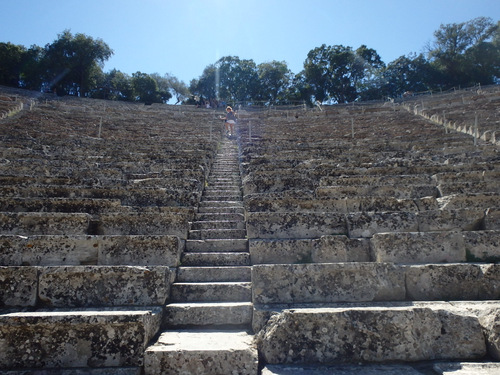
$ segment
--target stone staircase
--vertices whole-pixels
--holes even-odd
[[[145,374],[180,374],[184,373],[209,374],[237,373],[242,374],[257,374],[257,350],[253,344],[253,335],[248,333],[251,329],[252,318],[251,271],[241,190],[237,146],[235,140],[225,139],[217,155],[207,181],[194,221],[190,223],[190,229],[175,281],[172,285],[170,303],[166,306],[165,327],[157,342],[145,351]]]

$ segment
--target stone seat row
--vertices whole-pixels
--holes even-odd
[[[43,212],[0,212],[0,234],[25,236],[36,235],[138,235],[175,235],[182,239],[187,239],[190,222],[194,216],[194,210],[190,208],[174,208],[175,211],[161,210],[148,210],[141,212],[130,212],[104,213],[94,217],[89,214],[83,213]]]
[[[0,196],[7,198],[27,198],[40,199],[63,198],[119,200],[123,206],[152,206],[156,207],[169,206],[173,206],[194,207],[199,201],[202,192],[198,189],[189,190],[181,189],[170,189],[166,187],[157,188],[149,187],[83,187],[50,185],[34,186],[16,186],[13,185],[0,187]]]
[[[83,176],[78,178],[70,177],[66,178],[58,177],[53,178],[47,177],[15,176],[0,176],[0,181],[3,186],[14,186],[18,187],[25,186],[33,187],[56,186],[69,186],[77,189],[81,188],[104,187],[144,187],[178,189],[190,191],[197,190],[202,191],[205,179],[203,170],[196,171],[190,170],[186,170],[185,176],[181,177],[182,170],[178,170],[177,176],[171,177],[162,177],[144,174],[140,175],[129,175],[127,179],[121,178],[102,178],[100,174],[96,174],[93,178],[83,178]],[[189,177],[190,174],[198,178]]]
[[[457,230],[461,231],[500,230],[500,210],[496,207],[485,210],[481,209],[465,209],[433,210],[414,212],[353,212],[347,213],[325,212],[247,212],[246,217],[248,238],[253,239],[259,238],[264,239],[318,238],[323,235],[346,235],[352,238],[371,238],[375,233],[396,232],[424,232]]]
[[[383,262],[349,262],[347,263],[283,264],[253,265],[252,270],[252,300],[254,304],[282,304],[405,301],[441,301],[500,300],[500,265],[475,263],[421,264],[398,264]],[[132,306],[160,306],[167,303],[176,270],[162,266],[1,266],[0,271],[2,283],[1,303],[3,308],[58,308]]]
[[[82,266],[86,265],[113,266],[121,265],[134,266],[159,266],[178,267],[184,247],[184,241],[177,236],[171,235],[47,235],[35,235],[23,236],[2,234],[0,238],[0,266]]]
[[[403,199],[383,196],[361,196],[317,197],[312,191],[300,191],[296,190],[280,193],[260,194],[250,194],[245,197],[245,208],[247,212],[314,212],[318,213],[323,212],[348,213],[359,212],[412,212],[436,210],[465,209],[465,208],[486,210],[490,208],[500,208],[500,194],[496,193],[460,194],[454,194],[436,198],[432,196],[427,196],[420,198]]]
[[[484,231],[455,231],[423,232],[390,232],[374,234],[372,238],[350,238],[344,235],[323,235],[319,238],[305,239],[249,239],[249,247],[252,265],[266,264],[330,263],[343,262],[388,262],[403,264],[486,262],[498,262],[500,258],[500,230],[486,230]]]

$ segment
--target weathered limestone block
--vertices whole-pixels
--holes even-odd
[[[483,328],[484,332],[487,342],[488,353],[495,361],[500,361],[500,309],[493,309],[488,311],[487,311],[479,316],[479,320]]]
[[[64,311],[0,313],[0,369],[13,368],[40,368],[63,367],[74,368],[78,367],[93,368],[124,366],[142,366],[145,347],[158,330],[161,322],[162,311],[160,307],[149,309],[124,309]]]
[[[347,199],[325,199],[303,198],[286,197],[282,198],[270,198],[263,196],[252,196],[245,199],[245,207],[248,212],[331,212],[344,213],[348,212],[346,206]]]
[[[319,240],[318,245],[312,249],[312,263],[325,263],[348,262],[366,262],[370,261],[369,239],[350,239],[346,236],[340,235],[338,236],[322,236]]]
[[[81,213],[96,214],[108,212],[119,211],[121,207],[121,201],[114,199],[92,199],[86,198],[82,199],[60,198],[0,198],[0,211],[7,212],[64,212],[69,213],[76,212]]]
[[[195,331],[170,331],[162,333],[155,344],[147,348],[144,354],[144,366],[145,374],[168,375],[195,374],[214,375],[227,374],[256,375],[258,371],[258,355],[253,341],[253,337],[245,332],[225,332],[205,330]]]
[[[140,306],[157,305],[163,305],[169,297],[173,275],[168,267],[159,266],[147,267],[105,266],[75,266],[73,267],[46,267],[42,269],[39,279],[39,298],[46,305],[57,307],[115,306],[127,306],[136,305]]]
[[[440,209],[446,210],[455,209],[481,209],[485,210],[491,207],[500,207],[500,194],[492,193],[486,193],[484,194],[456,194],[442,197],[437,199]]]
[[[0,265],[35,266],[66,265],[160,265],[175,267],[179,264],[182,243],[177,236],[86,236],[79,235],[73,236],[56,235],[40,236],[24,236],[0,235]]]
[[[360,211],[369,212],[373,211],[386,212],[418,212],[419,208],[413,199],[400,199],[389,197],[354,197],[356,198],[347,199],[347,212],[356,212]]]
[[[327,264],[273,265],[257,265],[252,268],[252,286],[253,302],[257,304],[281,303],[342,302],[405,300],[404,269],[398,267],[391,264],[373,263],[329,263]]]
[[[463,232],[463,238],[468,259],[472,261],[496,261],[500,260],[500,231],[495,230],[493,231],[487,231]]]
[[[407,266],[406,273],[406,280],[407,298],[412,300],[495,300],[500,298],[500,265],[492,264],[443,264],[435,265],[417,265]]]
[[[266,326],[258,334],[256,340],[259,351],[266,362],[271,364],[288,363],[309,363],[350,362],[417,361],[441,359],[481,359],[486,353],[485,339],[477,317],[454,313],[446,310],[409,306],[407,307],[329,308],[300,308],[284,311],[271,317]]]
[[[487,230],[500,230],[500,209],[496,208],[491,208],[486,211],[484,222],[484,229]]]
[[[465,262],[466,258],[465,246],[461,232],[447,232],[425,232],[421,233],[417,232],[407,233],[382,233],[374,234],[370,241],[374,259],[378,262],[411,263],[442,263]]]
[[[35,306],[37,301],[38,271],[36,267],[0,267],[0,307],[12,307],[16,306],[20,307]]]
[[[171,213],[163,212],[161,213],[148,213],[106,214],[100,216],[99,228],[98,230],[99,234],[106,235],[172,235],[177,236],[182,239],[186,239],[189,228],[189,223],[190,215],[178,213]]]
[[[116,265],[159,266],[177,267],[179,264],[183,246],[183,242],[177,236],[169,235],[134,235],[132,236],[113,236],[93,237],[97,240],[98,248],[98,260],[100,265]]]
[[[323,235],[334,234],[346,234],[346,226],[344,214],[326,213],[275,213],[251,212],[247,214],[247,232],[248,238],[260,238],[264,239],[269,238],[279,239],[292,238],[317,238]]]
[[[321,186],[336,185],[422,185],[433,184],[432,178],[426,174],[416,174],[406,175],[402,174],[396,175],[385,175],[378,173],[374,175],[356,175],[348,176],[344,175],[337,177],[328,176],[321,179]],[[390,170],[385,172],[392,172]]]
[[[0,233],[4,234],[21,235],[39,235],[62,234],[73,235],[86,234],[88,230],[90,219],[90,215],[82,213],[36,213],[32,212],[28,213],[10,213],[2,212],[0,215]]]
[[[438,197],[438,191],[436,187],[431,185],[351,185],[347,186],[328,186],[320,187],[315,190],[317,196],[321,198],[334,197],[376,196],[387,197],[391,197],[399,199],[405,199],[420,198],[428,196]]]
[[[350,238],[367,238],[372,237],[375,233],[394,232],[418,232],[418,227],[417,214],[410,212],[359,212],[346,215],[349,235]]]
[[[424,197],[422,198],[413,200],[418,208],[418,211],[423,211],[436,210],[440,209],[436,198],[434,197]]]
[[[456,194],[479,194],[485,192],[491,192],[500,193],[500,187],[498,181],[481,181],[477,182],[469,181],[458,181],[447,183],[441,183],[437,186],[440,192],[440,196],[446,196]]]
[[[95,236],[84,236],[80,235],[72,236],[58,235],[38,236],[28,236],[0,235],[0,264],[4,265],[29,266],[64,265],[73,265],[98,264],[98,241]]]
[[[281,170],[278,172],[261,172],[248,175],[242,179],[243,194],[245,195],[257,193],[274,192],[280,192],[292,189],[302,189],[313,190],[315,183],[310,177],[294,170]]]
[[[419,231],[424,232],[461,230],[468,231],[477,230],[481,228],[484,218],[484,210],[460,209],[458,210],[440,210],[419,212],[418,217]]]
[[[318,245],[318,239],[285,239],[281,240],[265,239],[249,239],[249,250],[252,264],[286,264],[307,263],[312,261],[312,254],[314,250]]]

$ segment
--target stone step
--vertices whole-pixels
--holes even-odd
[[[8,312],[0,313],[0,339],[2,346],[0,353],[0,369],[35,369],[33,373],[39,373],[35,370],[40,368],[42,374],[49,368],[86,368],[93,367],[108,368],[108,373],[112,373],[116,367],[127,366],[142,366],[144,349],[159,330],[163,315],[161,306],[152,308],[122,308],[36,311],[28,312]]]
[[[224,374],[257,375],[258,371],[258,356],[257,351],[253,344],[253,336],[243,331],[230,331],[202,330],[191,330],[169,331],[163,332],[155,343],[146,349],[144,356],[144,375],[170,375],[193,374],[216,375]]]
[[[209,207],[211,206],[201,207],[201,205],[198,209],[198,213],[231,213],[244,214],[245,211],[242,205],[236,206],[233,205],[229,206],[217,206]]]
[[[176,283],[171,284],[171,301],[174,302],[251,302],[251,288],[252,286],[250,282],[209,282],[187,283]]]
[[[202,198],[203,199],[207,198],[211,196],[224,195],[228,195],[241,196],[241,192],[239,188],[233,189],[214,187],[208,187],[203,191]]]
[[[203,230],[193,230],[189,232],[189,239],[195,240],[216,239],[244,239],[246,235],[246,229],[217,229],[211,230],[205,229]]]
[[[233,251],[240,252],[248,252],[248,240],[244,239],[207,239],[205,240],[187,240],[185,246],[186,252],[229,252]]]
[[[253,306],[251,302],[194,302],[190,303],[174,303],[166,305],[164,323],[167,327],[191,326],[207,326],[250,325],[252,320]]]
[[[242,200],[242,196],[241,193],[229,193],[231,192],[226,193],[222,192],[215,192],[213,193],[208,193],[207,195],[203,194],[201,200],[207,200],[228,201],[235,201]]]
[[[250,265],[250,254],[247,252],[209,252],[205,253],[197,252],[191,253],[184,253],[181,258],[181,264],[184,266],[246,266]]]
[[[258,334],[256,344],[264,362],[271,364],[313,363],[318,364],[328,364],[347,361],[353,363],[384,362],[411,362],[445,360],[477,361],[486,359],[488,354],[498,359],[499,341],[494,321],[498,316],[499,301],[489,301],[482,303],[468,302],[400,303],[372,304],[341,304],[321,307],[292,305],[286,305],[271,312],[256,305],[254,315],[254,329]],[[268,317],[261,319],[262,313]]]
[[[202,200],[199,204],[200,209],[201,208],[210,207],[210,208],[215,207],[223,207],[221,208],[228,207],[243,207],[243,204],[241,200],[226,201],[210,200]]]
[[[213,230],[220,229],[245,229],[245,221],[198,221],[190,223],[190,230],[208,230],[215,229]]]
[[[195,220],[198,221],[244,221],[245,219],[243,214],[231,213],[199,213],[195,214]]]
[[[182,266],[177,269],[177,273],[176,282],[208,282],[215,281],[213,282],[236,281],[240,282],[242,281],[246,282],[251,281],[251,267],[247,266],[235,266],[213,267],[190,267]]]

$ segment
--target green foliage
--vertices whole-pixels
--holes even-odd
[[[427,54],[411,54],[400,57],[386,65],[375,50],[363,45],[355,50],[351,47],[340,45],[328,46],[324,44],[309,51],[302,71],[294,75],[284,61],[271,61],[256,65],[253,60],[240,59],[236,56],[226,56],[207,66],[200,77],[191,81],[189,86],[172,75],[149,74],[138,72],[130,76],[115,69],[107,73],[102,72],[103,65],[113,53],[109,46],[101,40],[81,34],[74,35],[68,30],[63,31],[55,41],[43,47],[36,46],[26,47],[9,43],[0,43],[0,84],[36,90],[55,91],[61,95],[73,95],[114,100],[140,101],[145,103],[166,102],[173,97],[180,103],[195,95],[203,99],[219,99],[229,103],[240,102],[272,104],[280,104],[300,101],[310,104],[314,101],[337,103],[397,97],[408,91],[415,92],[481,84],[486,85],[500,82],[500,23],[486,17],[479,17],[466,22],[443,25],[434,33],[434,40],[428,48]]]
[[[96,87],[98,76],[102,71],[101,69],[105,61],[110,58],[113,52],[106,43],[99,39],[94,39],[83,34],[72,35],[69,30],[65,30],[64,32],[58,35],[58,39],[45,47],[44,55],[41,61],[41,65],[43,70],[43,78],[50,88],[55,88],[59,94],[66,94],[82,96],[90,96],[91,88]]]
[[[479,17],[467,22],[442,25],[434,34],[435,40],[428,53],[429,60],[441,74],[441,78],[438,84],[445,88],[462,85],[466,86],[478,83],[485,84],[492,84],[500,75],[500,47],[498,43],[499,25],[494,23],[490,18]]]
[[[346,47],[341,45],[327,46],[323,45],[310,51],[304,64],[305,75],[307,82],[311,85],[315,98],[321,102],[328,101],[332,101],[338,103],[344,103],[353,101],[358,98],[358,87],[362,84],[364,79],[370,76],[377,67],[384,66],[379,57],[374,50],[370,49],[363,45],[354,52],[351,47]]]
[[[153,103],[162,103],[169,94],[165,92],[160,92],[157,82],[149,75],[141,72],[137,72],[132,74],[132,85],[133,91],[135,95],[135,101],[143,102],[149,105]],[[170,99],[169,96],[166,100]]]
[[[18,87],[21,74],[21,66],[26,50],[23,46],[16,45],[9,43],[0,43],[0,84],[8,86]]]

